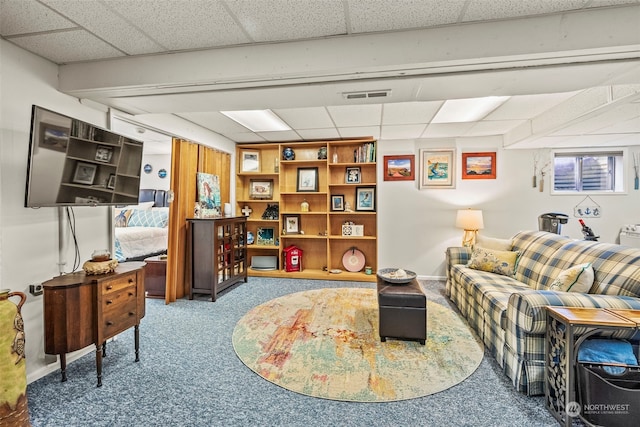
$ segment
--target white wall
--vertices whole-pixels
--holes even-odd
[[[164,155],[154,154],[146,155],[144,153],[142,165],[150,164],[152,167],[152,171],[148,174],[143,172],[140,181],[140,189],[156,189],[169,190],[170,186],[171,160],[171,154]],[[167,172],[166,178],[160,178],[158,173],[161,169],[165,169]]]
[[[577,239],[582,239],[581,227],[573,214],[573,208],[583,200],[586,196],[562,196],[550,195],[550,179],[545,179],[544,193],[532,187],[533,164],[534,150],[503,150],[499,138],[481,138],[435,141],[419,140],[381,140],[378,145],[378,161],[380,165],[378,172],[378,263],[379,267],[402,267],[416,272],[423,277],[441,277],[445,276],[444,263],[444,251],[449,246],[460,246],[463,232],[455,227],[456,210],[467,207],[482,209],[485,227],[480,233],[487,236],[506,238],[521,230],[538,230],[538,215],[548,212],[559,212],[569,215],[569,222],[562,227],[562,234]],[[383,180],[382,163],[384,155],[416,154],[416,168],[419,168],[419,148],[449,148],[456,147],[457,155],[456,188],[419,190],[417,178],[415,182]],[[628,194],[591,196],[602,209],[602,217],[584,220],[599,236],[601,242],[618,243],[618,234],[622,225],[640,223],[640,191],[633,190],[633,172],[630,166],[626,170]],[[497,151],[497,180],[462,180],[460,176],[461,152]],[[640,147],[630,147],[629,153],[638,152]]]

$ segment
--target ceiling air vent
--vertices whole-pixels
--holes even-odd
[[[378,90],[374,91],[352,92],[343,92],[342,94],[345,99],[354,99],[377,98],[382,98],[390,96],[392,90]]]

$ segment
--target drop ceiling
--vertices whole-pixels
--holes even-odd
[[[9,42],[60,65],[60,91],[131,114],[142,123],[160,123],[170,114],[239,142],[287,141],[371,136],[383,140],[468,138],[501,137],[505,148],[530,148],[640,145],[640,0],[101,0],[0,0],[0,36]],[[486,96],[510,96],[506,102],[479,121],[467,123],[431,123],[432,119],[446,100]],[[289,131],[253,133],[221,114],[220,110],[271,109],[293,129]]]

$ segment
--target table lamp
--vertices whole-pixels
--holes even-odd
[[[484,228],[482,211],[477,209],[462,209],[457,211],[456,227],[464,230],[464,233],[462,243],[463,246],[473,246],[475,243],[477,232],[480,229]]]

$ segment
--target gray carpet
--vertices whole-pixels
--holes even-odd
[[[545,409],[542,397],[528,397],[516,392],[492,357],[487,352],[479,368],[465,381],[445,391],[421,398],[391,403],[359,403],[324,400],[293,393],[264,380],[244,366],[234,353],[230,339],[235,324],[250,308],[276,297],[298,291],[326,287],[376,287],[373,283],[338,282],[251,278],[248,283],[235,286],[221,294],[217,302],[212,303],[204,296],[192,301],[184,299],[166,306],[162,300],[147,299],[147,313],[141,325],[141,361],[134,364],[133,331],[126,331],[108,346],[108,354],[103,363],[103,387],[96,388],[95,359],[92,353],[68,365],[68,382],[60,383],[59,371],[30,384],[27,389],[31,419],[33,426],[278,426],[373,426],[554,426],[558,424]],[[428,298],[448,305],[442,282],[422,282]]]

